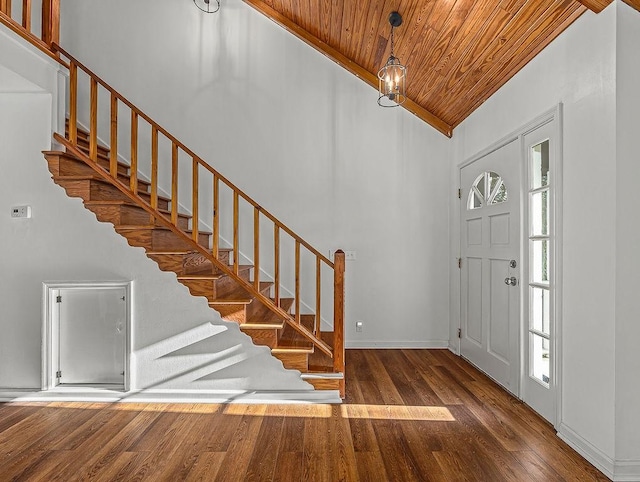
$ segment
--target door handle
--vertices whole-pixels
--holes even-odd
[[[517,281],[516,277],[512,277],[506,277],[504,281],[506,285],[511,286],[515,286],[517,285]]]

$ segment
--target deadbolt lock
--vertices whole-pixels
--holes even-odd
[[[517,263],[516,260],[510,260],[509,266],[511,267],[509,268],[515,268],[517,267]]]

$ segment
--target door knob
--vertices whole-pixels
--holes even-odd
[[[506,277],[504,281],[506,285],[515,286],[517,285],[517,279],[514,277]]]

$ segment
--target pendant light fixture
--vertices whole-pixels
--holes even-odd
[[[390,45],[390,55],[385,65],[378,71],[379,85],[379,91],[378,104],[383,107],[395,107],[404,103],[406,99],[406,67],[401,64],[399,59],[394,54],[394,28],[402,25],[402,17],[398,12],[394,11],[389,15],[389,22],[391,26]]]
[[[218,11],[220,7],[220,0],[193,0],[194,4],[202,11],[206,13],[214,13]]]

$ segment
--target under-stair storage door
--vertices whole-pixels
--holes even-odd
[[[126,289],[122,287],[79,288],[61,289],[57,299],[59,306],[59,345],[58,384],[101,385],[105,384],[123,386],[125,366],[126,322],[127,313],[126,304]]]
[[[514,394],[518,394],[519,368],[520,273],[520,154],[519,143],[515,140],[461,168],[461,351],[462,355]]]

